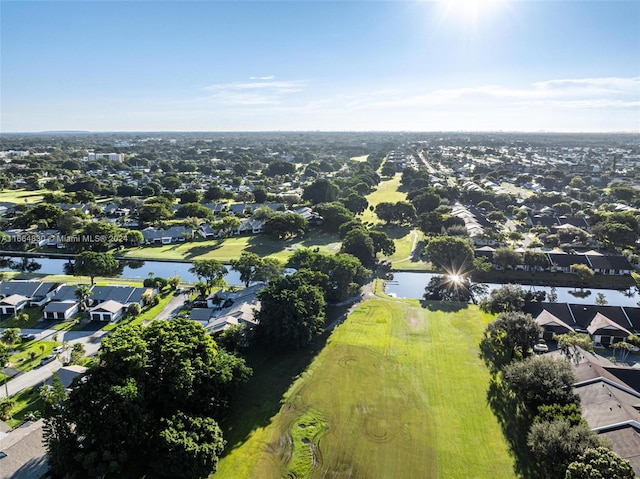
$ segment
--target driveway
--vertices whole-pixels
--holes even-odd
[[[163,320],[172,319],[183,307],[189,296],[184,294],[180,294],[173,297],[169,302],[158,315],[154,318],[158,320]]]

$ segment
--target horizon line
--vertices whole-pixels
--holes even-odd
[[[576,131],[564,130],[468,130],[387,130],[382,129],[378,130],[323,130],[319,129],[293,130],[66,130],[62,129],[60,130],[18,131],[0,132],[0,135],[31,134],[104,134],[108,133],[115,134],[148,133],[477,133],[481,134],[500,133],[531,134],[640,134],[640,129],[636,130],[604,130],[590,131],[580,130]]]

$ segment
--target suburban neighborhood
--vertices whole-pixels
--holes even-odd
[[[640,472],[640,423],[636,407],[640,394],[639,202],[640,147],[636,137],[623,135],[407,134],[202,134],[3,137],[1,183],[0,329],[7,352],[4,373],[7,392],[2,408],[0,471],[12,471],[7,477],[54,477],[64,468],[62,443],[43,442],[43,430],[72,421],[90,437],[100,431],[90,422],[80,422],[81,404],[57,414],[54,406],[110,384],[92,378],[125,367],[141,385],[154,370],[127,362],[135,341],[146,345],[149,365],[204,349],[227,358],[232,386],[220,386],[224,401],[210,410],[213,417],[225,410],[224,426],[239,451],[222,454],[215,477],[227,477],[251,442],[234,435],[234,427],[261,409],[258,390],[270,381],[275,405],[288,389],[314,403],[333,388],[305,397],[304,387],[315,388],[312,374],[301,384],[284,379],[300,367],[294,358],[305,352],[307,371],[318,371],[312,351],[325,350],[324,381],[339,383],[344,377],[331,371],[330,363],[348,368],[359,361],[336,346],[351,329],[365,327],[367,337],[393,338],[397,331],[376,332],[389,321],[442,328],[442,334],[463,317],[474,328],[462,338],[474,354],[465,360],[481,370],[477,392],[466,406],[487,424],[511,467],[524,477],[560,477],[588,459],[586,451],[615,455],[623,466]],[[426,372],[440,363],[428,346],[430,330],[419,329],[416,337],[375,359],[383,364],[413,353],[422,360],[400,365],[429,387]],[[332,433],[323,426],[315,435],[304,435],[289,451],[317,451],[322,436]],[[525,387],[523,378],[543,373],[556,387],[532,401],[530,390],[550,387],[533,382]],[[374,375],[364,372],[344,399],[346,405],[370,388]],[[547,462],[554,434],[580,436]],[[290,403],[303,423],[323,424],[327,417]],[[142,395],[137,399],[155,415],[159,399]],[[189,274],[163,276],[173,265],[186,265]],[[171,353],[160,346],[174,334],[181,338]],[[465,377],[469,371],[442,365],[444,373]],[[516,421],[527,432],[518,439],[509,432]],[[507,417],[499,403],[521,411]],[[419,406],[406,394],[407,412]],[[373,307],[373,324],[360,316]],[[282,435],[291,428],[275,416]],[[373,445],[387,443],[365,431]],[[402,293],[418,283],[421,294]],[[104,466],[85,464],[91,474]],[[543,407],[560,408],[551,417]],[[386,294],[390,283],[401,293]],[[491,388],[501,382],[504,396]],[[563,408],[577,408],[579,419]],[[362,412],[367,421],[382,420]],[[612,292],[624,292],[623,303]]]

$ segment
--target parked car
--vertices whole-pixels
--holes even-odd
[[[56,356],[53,354],[41,358],[40,365],[44,365],[49,363],[56,359]]]
[[[56,354],[60,353],[64,351],[64,347],[62,346],[57,346],[59,347],[55,347],[52,351],[55,355]]]
[[[543,353],[547,353],[549,350],[548,346],[546,344],[542,343],[539,343],[533,346],[533,348],[534,352],[542,354]]]
[[[31,341],[36,339],[36,335],[35,334],[27,333],[23,333],[19,335],[22,341]]]

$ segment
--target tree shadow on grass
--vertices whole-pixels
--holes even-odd
[[[494,414],[497,418],[514,459],[514,471],[518,477],[525,478],[539,477],[534,462],[527,445],[527,434],[533,421],[520,405],[518,400],[498,377],[494,375],[491,379],[487,393],[487,401]]]
[[[462,310],[468,308],[469,304],[461,302],[438,301],[428,300],[421,300],[421,306],[431,311],[453,312],[457,312]]]
[[[225,240],[219,240],[215,242],[217,243],[200,246],[194,246],[190,248],[185,254],[185,259],[191,259],[196,258],[210,252],[211,251],[219,249],[223,246]]]
[[[409,225],[394,225],[378,224],[372,229],[386,233],[391,239],[399,239],[403,238],[409,234],[413,228]]]
[[[419,262],[424,261],[422,257],[427,243],[425,240],[421,240],[419,241],[418,241],[415,248],[412,252],[411,258],[411,262]]]
[[[223,456],[244,443],[255,429],[267,426],[271,421],[272,417],[278,413],[283,403],[283,396],[297,377],[304,371],[324,347],[330,334],[326,331],[306,348],[299,350],[286,349],[281,351],[272,350],[264,346],[255,346],[248,352],[246,357],[247,365],[253,369],[253,374],[249,381],[241,388],[238,400],[235,401],[221,422],[227,444]]]

